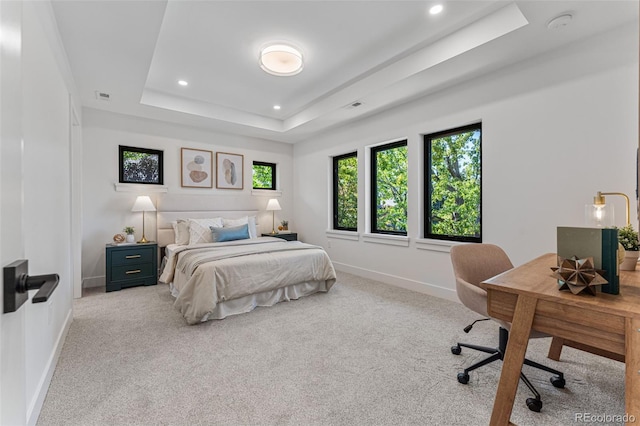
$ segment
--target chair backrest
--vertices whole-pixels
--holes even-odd
[[[465,244],[451,247],[450,254],[456,281],[456,288],[457,294],[462,303],[470,309],[483,315],[487,316],[486,305],[486,292],[478,285],[483,281],[494,276],[513,268],[513,265],[505,252],[498,246],[491,244]]]

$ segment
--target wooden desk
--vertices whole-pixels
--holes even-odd
[[[557,281],[552,275],[551,267],[557,265],[556,254],[549,253],[483,282],[481,286],[487,290],[488,315],[512,323],[509,339],[495,400],[490,425],[509,425],[510,418],[530,332],[534,329],[563,339],[624,357],[626,362],[625,385],[625,408],[626,414],[635,416],[636,422],[640,419],[640,278],[630,274],[622,274],[619,295],[599,293],[596,297],[585,294],[574,295],[570,292],[559,291]]]

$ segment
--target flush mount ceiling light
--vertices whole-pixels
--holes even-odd
[[[429,9],[429,13],[433,15],[435,15],[441,13],[443,9],[443,6],[440,4],[436,4]]]
[[[185,80],[178,80],[178,84],[181,86],[188,86],[188,82]]]
[[[261,50],[259,57],[259,63],[261,68],[267,73],[278,76],[292,76],[297,74],[303,70],[303,60],[302,53],[297,49],[290,45],[282,43],[277,43],[268,45]]]

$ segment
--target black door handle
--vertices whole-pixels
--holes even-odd
[[[38,289],[38,292],[34,296],[31,303],[39,303],[46,302],[57,286],[59,282],[59,274],[47,274],[45,275],[31,276],[26,275],[24,278],[24,285],[25,291]]]
[[[14,312],[28,300],[28,290],[39,290],[33,297],[32,303],[39,303],[46,302],[52,294],[59,282],[59,274],[49,274],[34,276],[28,276],[28,260],[18,260],[4,267],[3,270],[4,313]]]

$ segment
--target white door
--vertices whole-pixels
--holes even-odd
[[[44,2],[14,1],[0,1],[0,263],[3,268],[16,260],[28,259],[28,275],[60,274],[60,281],[56,289],[44,303],[33,303],[35,290],[26,302],[13,313],[0,313],[0,425],[35,424],[41,408],[72,317],[73,278],[72,259],[71,235],[74,216],[70,214],[74,201],[70,195],[71,183],[70,123],[80,124],[71,120],[69,92],[59,59],[64,56],[56,42],[55,24]],[[73,256],[79,256],[79,251],[73,250]],[[80,238],[76,229],[75,238]]]
[[[23,151],[22,140],[21,45],[22,6],[21,2],[8,2],[0,1],[0,242],[0,263],[3,267],[15,260],[24,258],[24,240],[22,219],[23,199],[22,159]],[[26,423],[26,379],[25,352],[25,331],[26,309],[20,309],[13,313],[0,315],[0,425],[20,425]],[[3,291],[0,296],[4,305]]]

